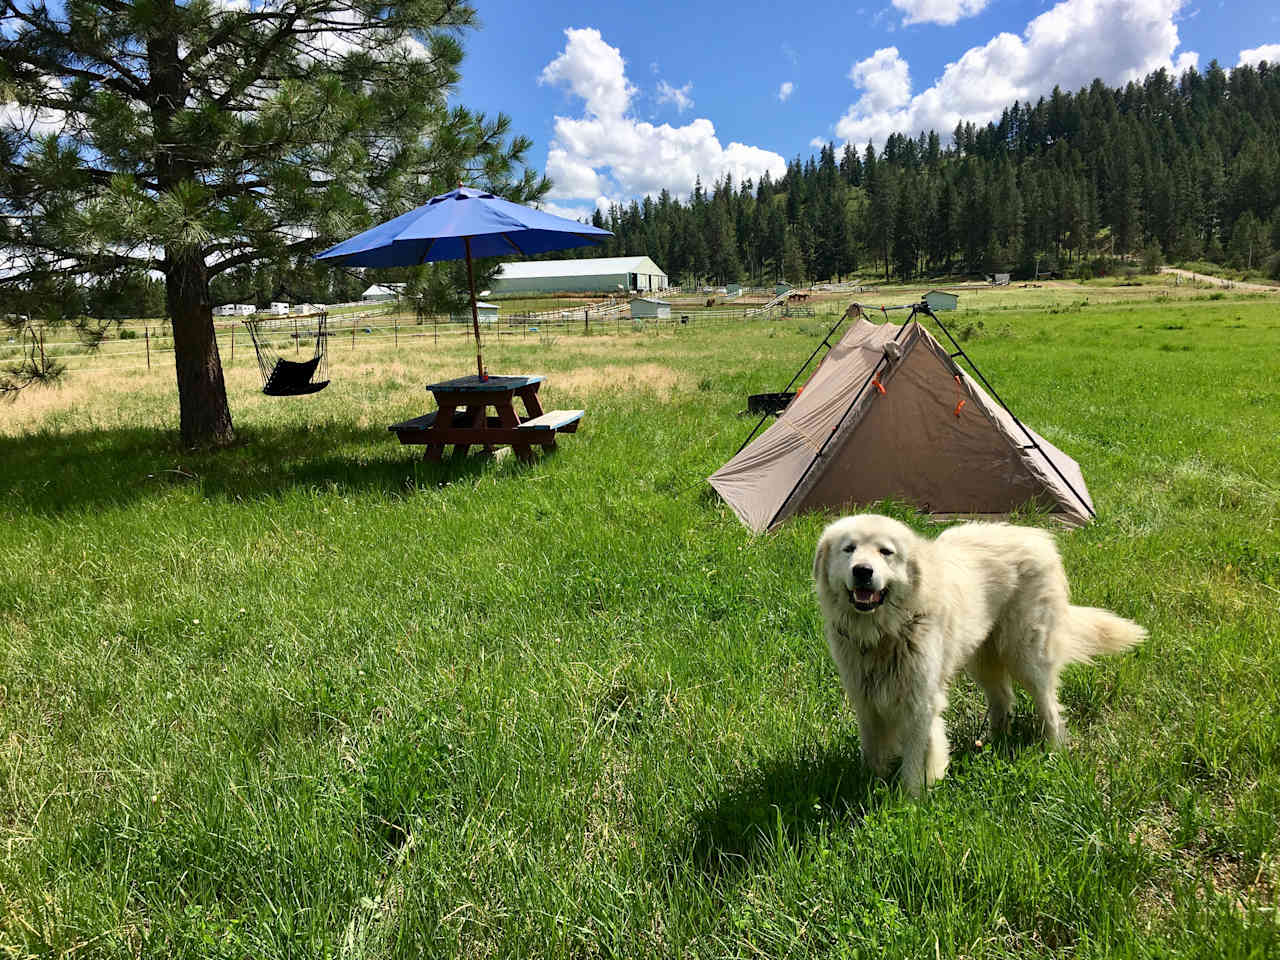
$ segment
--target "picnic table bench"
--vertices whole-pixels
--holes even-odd
[[[446,445],[453,444],[456,454],[465,454],[471,445],[478,445],[490,452],[497,446],[510,445],[521,459],[527,462],[532,459],[534,445],[546,450],[555,449],[557,433],[576,433],[584,410],[543,411],[537,396],[542,376],[491,376],[487,378],[470,376],[427,385],[439,406],[436,411],[389,426],[389,431],[396,433],[401,444],[426,446],[424,459],[438,461],[442,459]],[[526,415],[517,414],[514,402],[519,396]]]

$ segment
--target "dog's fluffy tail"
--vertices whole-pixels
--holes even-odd
[[[1137,623],[1100,608],[1070,606],[1066,658],[1071,662],[1087,663],[1095,656],[1121,652],[1142,642],[1147,637],[1147,631]]]

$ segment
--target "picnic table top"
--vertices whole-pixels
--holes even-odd
[[[542,375],[489,376],[487,380],[481,380],[476,374],[446,381],[428,384],[426,389],[434,393],[447,392],[504,393],[512,391],[537,384],[545,380]]]

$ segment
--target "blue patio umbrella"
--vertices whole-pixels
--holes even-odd
[[[543,252],[596,244],[613,234],[605,230],[510,202],[494,194],[460,186],[455,190],[432,198],[426,204],[338,244],[317,255],[318,259],[349,266],[370,267],[414,266],[429,262],[463,259],[467,262],[473,323],[477,352],[477,374],[484,379],[472,258],[511,255],[526,256]]]

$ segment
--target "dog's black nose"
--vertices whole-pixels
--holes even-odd
[[[870,565],[862,564],[852,566],[852,571],[853,579],[855,584],[870,584],[873,574],[873,569]]]

